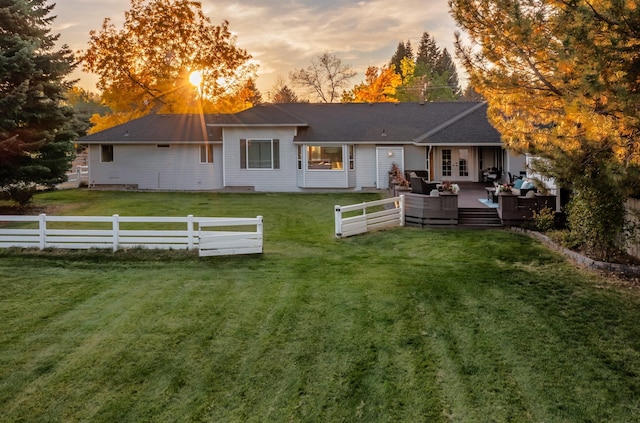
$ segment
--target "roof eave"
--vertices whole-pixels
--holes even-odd
[[[208,123],[207,126],[214,127],[274,127],[305,127],[310,126],[306,123],[270,123],[272,124],[264,123],[239,123],[241,124]]]

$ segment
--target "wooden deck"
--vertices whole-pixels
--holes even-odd
[[[487,198],[487,193],[485,189],[486,184],[482,183],[466,182],[458,183],[460,189],[458,201],[458,208],[490,208],[478,200]]]

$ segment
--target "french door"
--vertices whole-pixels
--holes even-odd
[[[441,150],[441,171],[442,179],[444,180],[448,179],[456,181],[472,181],[471,175],[472,173],[470,155],[470,149],[466,148],[446,148]]]

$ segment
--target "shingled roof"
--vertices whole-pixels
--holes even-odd
[[[299,126],[298,134],[294,141],[299,143],[316,142],[385,143],[406,143],[411,142],[422,145],[437,144],[501,145],[500,134],[488,123],[486,104],[471,102],[439,102],[422,104],[416,103],[347,103],[322,104],[300,103],[264,104],[236,114],[211,125],[216,127],[235,126]]]
[[[222,127],[255,127],[290,126],[299,128],[294,143],[323,142],[370,143],[400,144],[413,143],[420,145],[501,145],[500,134],[488,123],[485,104],[468,102],[439,102],[435,103],[344,103],[322,104],[300,103],[265,104],[234,114],[224,115],[174,115],[149,115],[80,139],[80,143],[98,143],[103,142],[120,143],[178,143],[210,141],[222,141]]]
[[[222,141],[221,128],[207,127],[206,124],[214,121],[219,115],[203,115],[204,120],[198,115],[176,114],[151,114],[125,123],[81,138],[78,142],[87,144],[108,142],[112,143],[181,143],[211,141]]]

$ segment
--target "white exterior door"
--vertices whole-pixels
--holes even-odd
[[[471,150],[468,148],[443,148],[441,151],[441,174],[443,180],[462,181],[472,181],[472,171]]]
[[[402,170],[404,170],[404,147],[376,147],[376,170],[377,168],[376,188],[381,189],[389,189],[389,172],[394,162]]]

